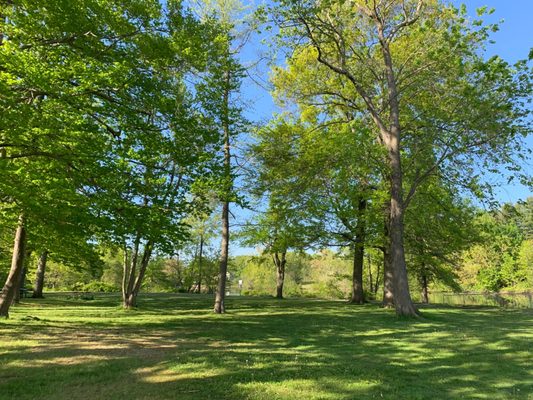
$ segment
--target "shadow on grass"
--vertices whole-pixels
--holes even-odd
[[[211,297],[204,296],[149,295],[142,298],[136,311],[122,311],[113,297],[87,302],[49,298],[41,309],[37,301],[26,301],[14,311],[14,318],[0,325],[0,398],[39,399],[178,399],[319,399],[388,398],[393,399],[524,398],[533,393],[533,312],[479,308],[466,310],[448,307],[425,308],[423,321],[398,319],[392,312],[371,305],[353,306],[344,303],[297,299],[280,302],[272,299],[228,298],[228,314],[221,316],[211,313]],[[21,321],[27,315],[38,316],[40,320]]]

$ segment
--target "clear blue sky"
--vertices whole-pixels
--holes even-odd
[[[494,14],[484,17],[485,21],[492,23],[504,20],[499,31],[493,34],[492,39],[496,42],[487,46],[487,57],[497,55],[512,63],[520,59],[527,58],[530,50],[533,46],[533,0],[472,0],[462,1],[452,0],[452,3],[458,6],[463,3],[467,6],[468,14],[475,18],[477,8],[487,6],[496,10]],[[247,118],[256,122],[268,120],[276,110],[269,93],[266,89],[255,84],[251,80],[246,80],[244,90],[244,98],[247,104],[246,113]],[[500,202],[513,202],[533,195],[530,189],[515,184],[509,185],[502,183],[496,188],[497,198]],[[265,48],[257,42],[249,45],[243,56],[245,63],[256,58]],[[236,242],[232,247],[232,255],[251,254],[253,249],[240,248]],[[238,223],[249,216],[249,213],[234,209]],[[526,139],[526,146],[533,150],[533,135]],[[533,167],[531,163],[523,167],[529,169],[529,173],[533,175]],[[267,70],[263,68],[262,72],[266,74]],[[267,79],[264,75],[261,79]]]

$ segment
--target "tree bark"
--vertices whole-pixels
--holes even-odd
[[[286,251],[281,253],[281,257],[276,253],[274,253],[274,260],[276,267],[277,274],[276,285],[276,299],[283,299],[283,291],[285,274],[286,260]]]
[[[391,267],[393,279],[395,311],[399,315],[416,316],[418,313],[411,299],[408,282],[404,246],[404,228],[403,221],[404,215],[403,192],[403,182],[401,162],[401,130],[399,112],[399,99],[392,59],[388,43],[383,33],[383,26],[378,25],[379,38],[383,56],[388,89],[390,127],[388,131],[382,131],[381,136],[387,149],[390,172],[390,237]]]
[[[44,280],[46,270],[46,266],[49,252],[46,250],[41,253],[38,263],[36,274],[36,279],[35,283],[32,298],[43,298]]]
[[[360,199],[358,205],[358,218],[355,235],[356,234],[355,242],[353,248],[354,253],[353,264],[352,289],[350,303],[355,304],[364,304],[363,275],[364,251],[365,246],[366,226],[365,215],[367,202],[366,199]]]
[[[25,219],[22,214],[19,218],[18,226],[16,232],[11,267],[8,277],[0,295],[0,317],[9,318],[9,309],[15,294],[16,287],[23,269],[26,243],[26,238]]]

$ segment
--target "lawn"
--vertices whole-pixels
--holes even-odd
[[[230,298],[227,302],[228,314],[215,316],[211,311],[212,298],[205,296],[171,295],[142,295],[137,311],[125,311],[118,307],[118,295],[99,296],[92,300],[70,299],[62,295],[51,295],[45,300],[24,299],[21,305],[12,308],[10,320],[0,321],[0,399],[180,399],[269,399],[533,399],[533,311],[489,308],[464,308],[426,307],[421,320],[399,319],[390,311],[372,305],[354,306],[339,302],[297,299],[279,301],[268,298]]]

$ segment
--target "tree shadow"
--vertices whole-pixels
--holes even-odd
[[[210,312],[211,298],[184,296],[147,296],[140,300],[140,310],[131,312],[116,309],[116,304],[82,304],[73,310],[56,304],[58,314],[72,315],[72,319],[46,318],[20,323],[0,324],[0,334],[11,339],[10,345],[0,348],[0,398],[28,399],[33,398],[110,399],[127,397],[131,399],[323,399],[388,398],[393,399],[526,398],[533,393],[533,367],[531,363],[533,336],[533,314],[527,311],[480,308],[466,310],[448,307],[425,308],[423,320],[401,320],[391,312],[372,305],[354,306],[339,302],[315,301],[297,299],[280,302],[270,299],[228,298],[228,314],[220,316]]]

